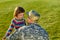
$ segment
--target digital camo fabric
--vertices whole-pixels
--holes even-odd
[[[48,35],[48,33],[42,28],[40,28],[42,27],[36,24],[32,24],[28,26],[25,26],[21,29],[19,29],[13,33],[13,34],[9,36],[7,40],[49,40]]]

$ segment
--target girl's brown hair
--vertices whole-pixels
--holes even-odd
[[[16,7],[14,11],[14,17],[17,17],[18,14],[23,13],[26,11],[21,7]]]

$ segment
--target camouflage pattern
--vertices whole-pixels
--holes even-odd
[[[9,36],[7,40],[49,40],[47,32],[42,28],[40,28],[42,27],[36,24],[32,24],[28,26],[24,26],[24,27],[19,29],[13,33],[13,34]]]

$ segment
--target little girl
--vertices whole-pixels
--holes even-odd
[[[24,17],[24,14],[25,10],[21,7],[16,7],[14,11],[14,18],[12,20],[8,30],[6,34],[3,38],[3,40],[5,40],[7,36],[8,37],[10,35],[14,27],[16,30],[25,25],[26,25]]]

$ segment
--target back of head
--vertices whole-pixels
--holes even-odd
[[[40,18],[40,14],[37,12],[33,10],[32,10],[27,13],[29,17],[30,18],[34,20],[35,21],[36,21]]]

